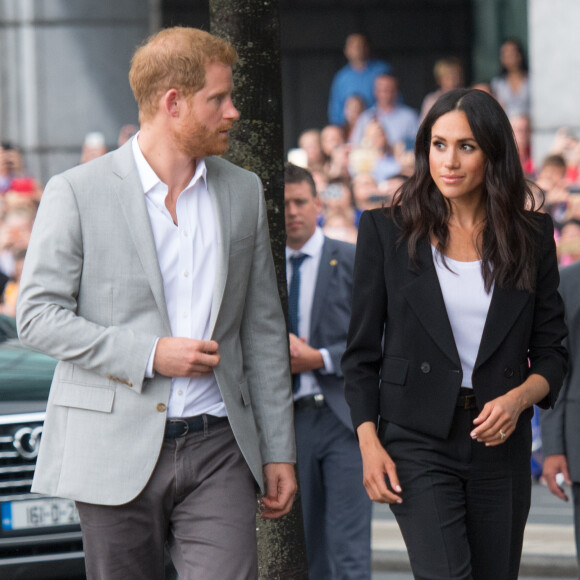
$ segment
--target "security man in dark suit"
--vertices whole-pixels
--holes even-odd
[[[351,308],[352,277],[355,249],[353,245],[326,238],[317,226],[320,204],[312,177],[307,170],[287,163],[285,170],[285,212],[287,239],[287,276],[289,283],[290,352],[292,365],[299,480],[301,495],[310,578],[318,580],[369,580],[371,573],[371,503],[362,484],[362,462],[344,395],[344,388],[340,360],[344,351]]]
[[[560,270],[560,293],[564,302],[566,318],[569,334],[565,342],[570,355],[568,373],[554,407],[543,412],[541,416],[541,426],[542,444],[544,456],[543,475],[551,492],[562,500],[569,501],[561,483],[572,486],[577,557],[580,555],[580,261]],[[563,482],[557,479],[558,474],[563,474]]]

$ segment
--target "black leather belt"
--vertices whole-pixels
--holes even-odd
[[[228,417],[219,417],[211,415],[203,414],[197,416],[185,418],[176,418],[168,419],[166,423],[164,437],[171,439],[183,437],[189,433],[199,432],[204,430],[205,426],[214,426],[228,421]]]
[[[324,395],[320,394],[315,394],[313,395],[308,395],[300,398],[294,401],[294,406],[295,410],[300,410],[322,408],[327,406]]]
[[[477,408],[475,395],[472,388],[460,387],[460,393],[457,400],[456,406],[468,410]]]

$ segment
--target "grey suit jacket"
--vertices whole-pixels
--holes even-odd
[[[129,143],[115,152],[52,178],[46,187],[35,224],[22,277],[18,311],[18,326],[22,342],[59,360],[49,398],[43,436],[32,491],[98,504],[119,505],[139,495],[155,467],[162,443],[171,379],[157,374],[152,380],[145,379],[146,365],[156,338],[171,335],[159,265],[142,188]],[[211,316],[211,337],[219,343],[221,359],[215,373],[235,437],[258,484],[263,488],[262,465],[269,462],[293,462],[295,458],[290,380],[286,330],[275,279],[262,186],[257,176],[216,157],[206,158],[208,187],[214,206],[219,233],[217,270]]]
[[[580,482],[580,261],[560,270],[560,293],[563,299],[565,308],[565,315],[569,333],[565,343],[569,352],[569,364],[568,371],[554,408],[542,412],[541,420],[542,447],[544,456],[558,454],[566,454],[571,478],[576,482]]]
[[[351,300],[355,250],[355,245],[327,238],[325,238],[317,278],[312,308],[310,331],[310,345],[317,349],[324,348],[328,350],[334,369],[334,373],[328,374],[315,371],[316,378],[330,408],[349,430],[353,430],[349,409],[344,394],[344,379],[340,365],[341,358],[345,349],[351,310]]]

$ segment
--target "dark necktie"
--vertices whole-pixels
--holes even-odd
[[[300,268],[304,260],[307,256],[304,254],[298,254],[290,257],[290,262],[292,266],[292,276],[289,289],[288,309],[289,311],[289,324],[290,332],[299,337],[299,305],[300,283],[301,278],[300,273]],[[295,374],[292,376],[293,390],[294,393],[300,388],[300,374]]]

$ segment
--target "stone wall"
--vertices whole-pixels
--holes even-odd
[[[580,91],[580,43],[578,33],[578,23],[580,23],[580,2],[576,0],[529,0],[528,8],[529,30],[529,50],[532,91],[533,155],[538,166],[547,153],[552,142],[556,130],[562,127],[568,127],[580,137],[580,107],[579,103]]]
[[[12,142],[23,149],[28,171],[42,180],[79,162],[82,144],[86,133],[101,131],[109,148],[116,147],[119,130],[125,124],[137,122],[137,110],[127,78],[130,59],[135,48],[149,33],[156,3],[139,0],[0,0],[0,52],[0,140]]]

